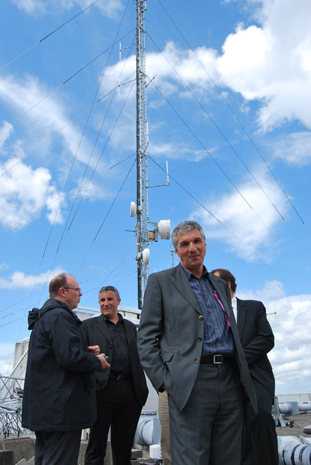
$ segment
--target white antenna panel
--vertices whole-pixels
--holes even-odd
[[[158,231],[161,238],[161,239],[168,240],[170,239],[170,220],[160,220],[158,224]]]
[[[144,265],[148,265],[149,264],[150,256],[150,250],[148,249],[144,249],[142,253],[142,260],[144,264]]]
[[[130,205],[130,216],[133,217],[136,215],[137,211],[137,207],[135,203],[136,202],[131,202]]]

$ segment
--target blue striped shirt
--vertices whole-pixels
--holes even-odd
[[[230,356],[234,354],[234,347],[233,338],[229,327],[226,321],[224,312],[219,303],[213,294],[213,288],[208,278],[209,274],[204,265],[202,275],[199,279],[189,271],[183,267],[197,300],[204,318],[204,330],[202,354],[200,355],[205,356],[215,354],[220,354]]]

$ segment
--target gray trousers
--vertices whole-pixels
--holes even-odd
[[[172,398],[169,396],[170,428],[172,465],[240,465],[241,459],[241,449],[243,418],[243,391],[235,362],[227,362],[219,365],[209,364],[200,364],[197,377],[193,389],[185,407],[182,411],[178,410]]]

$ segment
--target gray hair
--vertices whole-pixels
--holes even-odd
[[[111,286],[104,286],[99,290],[99,294],[103,293],[104,292],[113,291],[116,295],[117,300],[120,300],[120,296],[119,292],[115,287]]]
[[[177,247],[177,238],[178,234],[183,233],[188,231],[197,230],[199,231],[204,242],[206,242],[206,240],[204,232],[202,227],[197,222],[193,221],[184,221],[180,223],[174,228],[174,229],[171,235],[171,238],[173,246],[176,251]]]

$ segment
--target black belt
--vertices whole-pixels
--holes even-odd
[[[127,380],[133,378],[131,377],[133,376],[129,375],[114,373],[110,372],[110,373],[109,377],[113,379],[120,380]]]
[[[215,354],[207,356],[202,356],[200,360],[200,363],[207,364],[221,364],[225,362],[232,362],[233,360],[233,358],[229,356],[227,356],[220,354]]]

